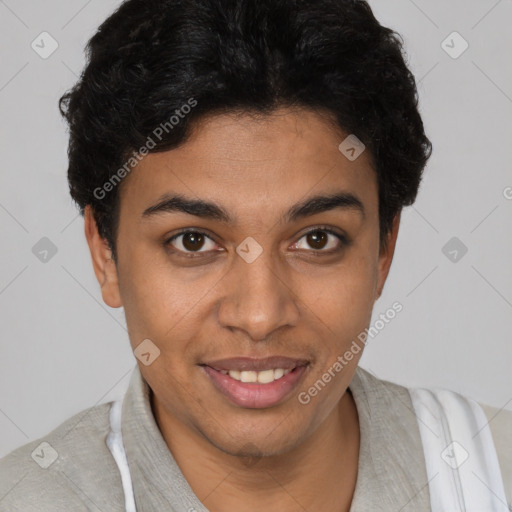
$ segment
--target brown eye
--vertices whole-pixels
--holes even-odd
[[[331,229],[324,228],[320,229],[318,228],[312,230],[305,234],[294,244],[294,248],[303,250],[318,251],[318,253],[324,253],[328,254],[340,250],[349,245],[349,243],[345,236],[336,232]]]
[[[306,239],[307,237],[307,242],[313,249],[318,250],[323,249],[327,243],[328,237],[326,233],[322,231],[318,230],[317,231],[313,231],[307,234]]]
[[[175,235],[168,240],[164,245],[169,245],[179,252],[188,253],[203,253],[213,251],[216,247],[215,242],[207,235],[198,231],[189,230]]]
[[[183,239],[182,241],[183,245],[187,250],[192,251],[196,251],[201,249],[204,244],[204,237],[201,233],[191,232],[183,235]]]

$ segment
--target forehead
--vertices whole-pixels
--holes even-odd
[[[377,202],[376,176],[367,150],[352,162],[337,148],[348,135],[338,128],[323,115],[309,110],[294,110],[280,109],[271,115],[257,116],[247,113],[225,114],[206,117],[194,125],[189,139],[178,148],[164,152],[150,154],[143,158],[123,183],[121,195],[121,209],[131,213],[141,213],[165,194],[171,192],[183,194],[188,197],[203,198],[219,202],[229,210],[261,211],[267,208],[271,212],[286,206],[305,197],[339,190],[357,194],[366,202]]]

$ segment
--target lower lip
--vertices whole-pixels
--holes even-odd
[[[216,388],[235,404],[241,407],[254,409],[271,407],[277,405],[285,399],[297,386],[306,369],[305,365],[296,368],[279,379],[267,384],[253,383],[245,383],[236,380],[208,366],[202,366],[207,375],[209,376]]]

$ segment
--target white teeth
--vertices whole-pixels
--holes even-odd
[[[280,368],[274,370],[274,379],[276,380],[281,378],[284,374],[284,370]]]
[[[246,383],[261,383],[263,384],[270,383],[281,378],[289,373],[290,373],[291,369],[286,369],[279,368],[275,369],[271,369],[265,370],[259,372],[253,371],[243,371],[231,370],[226,372],[229,376],[235,380],[240,381]],[[221,372],[224,373],[225,369]]]
[[[252,371],[241,371],[240,374],[240,381],[246,383],[253,383],[257,382],[258,378],[258,372]]]
[[[258,372],[257,377],[257,381],[260,383],[264,383],[262,384],[273,382],[274,380],[274,370],[270,369],[271,370],[267,370]]]

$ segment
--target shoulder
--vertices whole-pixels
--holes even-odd
[[[109,415],[111,402],[86,409],[68,419],[48,434],[16,449],[0,460],[0,512],[8,511],[39,512],[59,510],[83,511],[100,508],[106,512],[115,510],[110,503],[123,503],[121,479],[115,462],[106,443],[106,439],[110,430]]]
[[[455,397],[480,406],[487,420],[495,446],[499,465],[504,485],[507,501],[512,505],[512,411],[496,408],[476,402],[469,397],[456,392],[442,389],[430,389],[439,397]],[[352,383],[358,387],[364,389],[365,401],[369,403],[377,401],[382,405],[381,410],[386,410],[386,417],[393,419],[398,423],[410,420],[411,416],[416,416],[410,393],[415,388],[411,388],[378,378],[368,371],[358,367]],[[416,417],[414,423],[418,421]]]
[[[487,418],[496,449],[499,463],[501,469],[506,495],[508,500],[512,505],[512,411],[496,408],[485,404],[479,403]]]

